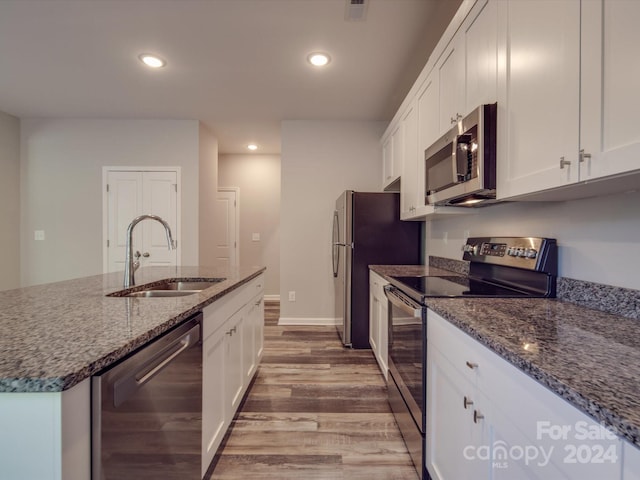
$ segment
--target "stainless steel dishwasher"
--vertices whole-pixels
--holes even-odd
[[[202,351],[201,332],[202,314],[200,313],[143,347],[115,365],[92,378],[92,480],[162,479],[201,480],[202,383]]]

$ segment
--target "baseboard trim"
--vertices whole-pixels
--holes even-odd
[[[264,295],[263,298],[266,301],[280,301],[280,295]]]
[[[338,319],[332,318],[321,318],[299,317],[280,317],[277,325],[294,325],[305,326],[303,325],[312,326],[334,326],[338,324]]]

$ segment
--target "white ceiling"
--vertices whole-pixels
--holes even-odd
[[[390,120],[461,0],[369,0],[365,21],[345,21],[347,0],[0,0],[0,110],[18,117],[82,117],[198,119],[208,125],[218,139],[220,153],[246,153],[246,144],[253,141],[260,146],[258,153],[280,153],[280,121],[285,120]],[[306,54],[317,49],[331,53],[332,63],[322,71],[305,64]],[[163,70],[148,70],[136,58],[143,52],[157,53],[169,63]]]

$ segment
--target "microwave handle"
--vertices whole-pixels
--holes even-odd
[[[469,173],[467,158],[462,159],[458,159],[459,145],[467,145],[467,150],[472,140],[470,134],[458,134],[454,136],[453,145],[453,159],[454,177],[458,183],[466,181]]]

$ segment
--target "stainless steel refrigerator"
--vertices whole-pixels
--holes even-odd
[[[335,296],[335,315],[337,319],[336,328],[344,345],[355,348],[369,348],[369,265],[408,265],[421,263],[421,222],[400,221],[400,199],[398,193],[369,193],[346,190],[337,200],[333,218],[332,255]]]

